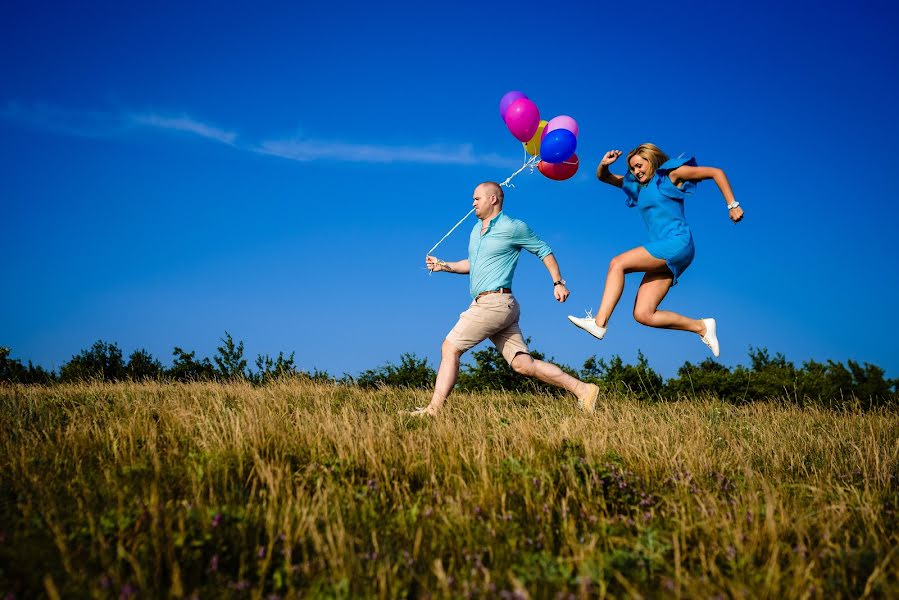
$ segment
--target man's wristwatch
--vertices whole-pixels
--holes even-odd
[[[736,200],[731,203],[727,205],[727,209],[730,210],[736,208],[740,206],[740,203]]]
[[[560,285],[565,285],[566,283],[565,279],[560,279],[557,281],[555,281],[553,285],[554,287]]]

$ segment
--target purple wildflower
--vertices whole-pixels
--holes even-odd
[[[137,590],[129,581],[120,589],[119,600],[127,600],[132,597],[136,594]]]

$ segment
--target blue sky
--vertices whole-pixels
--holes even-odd
[[[581,171],[565,183],[522,172],[507,195],[506,212],[524,220],[553,247],[573,294],[564,306],[553,301],[549,276],[535,257],[522,255],[514,287],[523,309],[522,327],[535,349],[577,368],[591,354],[633,361],[639,348],[666,377],[686,360],[701,361],[708,350],[691,334],[648,329],[633,322],[630,312],[639,276],[631,275],[606,339],[596,342],[564,319],[597,305],[609,258],[646,240],[641,220],[619,191],[595,181],[594,169],[604,151],[652,141],[674,156],[684,152],[725,170],[747,214],[744,222],[734,227],[712,182],[704,182],[686,207],[698,251],[694,262],[662,306],[689,316],[717,318],[724,365],[746,363],[749,346],[766,347],[795,360],[851,359],[878,364],[899,377],[899,327],[893,315],[899,284],[890,249],[897,225],[891,188],[898,175],[892,153],[897,137],[899,50],[897,9],[893,3],[757,3],[738,9],[720,2],[652,3],[455,3],[448,5],[318,2],[272,4],[168,3],[138,8],[118,3],[15,2],[0,6],[0,223],[5,258],[0,269],[0,344],[12,347],[13,355],[54,369],[98,339],[117,343],[126,353],[144,347],[168,365],[174,345],[211,357],[225,330],[246,343],[247,355],[295,351],[300,368],[355,373],[412,352],[436,362],[441,341],[468,302],[466,278],[424,271],[423,254],[470,208],[471,190],[480,180],[503,180],[521,164],[521,145],[508,133],[498,114],[498,101],[507,90],[524,90],[547,118],[566,113],[578,120]],[[449,260],[463,258],[472,217],[436,253]]]

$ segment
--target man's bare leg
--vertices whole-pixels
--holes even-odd
[[[434,416],[441,410],[446,400],[450,394],[457,380],[459,372],[462,352],[447,340],[444,340],[442,347],[442,356],[440,365],[438,369],[435,386],[431,401],[425,410],[429,415]]]

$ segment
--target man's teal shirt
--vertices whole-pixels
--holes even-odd
[[[553,252],[551,248],[543,241],[522,221],[509,217],[501,212],[491,220],[485,233],[481,235],[482,223],[478,221],[471,232],[469,244],[470,279],[470,293],[473,299],[481,292],[503,288],[511,288],[513,276],[521,250],[526,250],[536,255],[541,260]]]

